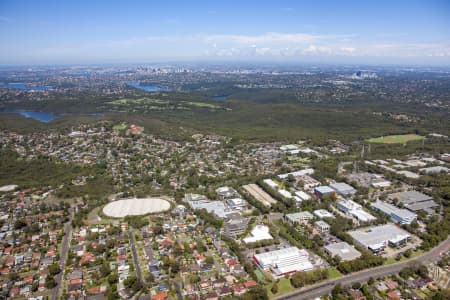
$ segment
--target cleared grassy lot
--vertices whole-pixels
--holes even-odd
[[[273,284],[274,283],[267,285],[267,289],[269,297],[271,298],[285,294],[289,293],[293,291],[294,291],[294,287],[292,287],[292,286],[289,279],[283,278],[281,278],[277,284],[278,286],[278,292],[275,294],[274,295],[271,291]]]
[[[337,267],[330,267],[332,268],[328,268],[328,277],[329,279],[333,279],[341,277],[343,275],[335,268]]]
[[[392,135],[375,138],[368,139],[368,142],[373,143],[391,144],[406,143],[410,141],[415,141],[424,139],[424,137],[419,135],[413,134],[407,134],[403,135]]]

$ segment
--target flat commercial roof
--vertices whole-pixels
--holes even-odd
[[[413,211],[424,210],[440,206],[437,203],[431,200],[429,201],[425,201],[407,205],[404,205],[409,209]]]
[[[439,205],[435,202],[434,202],[432,197],[417,191],[406,191],[408,192],[403,192],[391,194],[389,198],[394,198],[399,200],[408,209],[414,211],[423,210],[427,212],[431,212],[433,208]]]
[[[338,202],[336,203],[340,206],[348,210],[348,211],[357,209],[361,209],[363,207],[358,203],[357,203],[352,200],[348,199],[345,199]]]
[[[376,217],[367,212],[362,209],[357,209],[353,210],[350,210],[349,213],[351,214],[360,221],[365,222],[376,220]]]
[[[313,266],[309,258],[309,254],[306,250],[295,247],[291,247],[283,249],[254,255],[254,259],[261,267],[265,269],[270,268],[275,275],[278,276],[299,271],[305,271],[312,270]]]
[[[318,186],[320,187],[317,187],[314,189],[322,194],[333,193],[335,192],[335,190],[328,186]]]
[[[307,211],[303,211],[301,212],[294,213],[288,214],[286,214],[286,218],[294,222],[298,222],[299,220],[306,219],[311,219],[315,217],[309,212]]]
[[[356,189],[355,189],[350,185],[344,182],[335,182],[337,183],[330,184],[330,187],[334,189],[339,193],[344,194],[349,194],[356,193]]]
[[[295,177],[297,177],[305,175],[310,175],[314,173],[314,169],[310,168],[306,169],[300,170],[293,172],[287,173],[278,175],[278,178],[282,179],[286,179],[287,178],[291,175]]]
[[[320,210],[315,210],[314,213],[317,217],[322,218],[334,218],[334,215],[330,212],[324,209],[318,209]]]
[[[347,233],[358,242],[368,248],[376,249],[380,247],[380,245],[386,245],[390,241],[395,241],[400,239],[404,239],[411,236],[410,234],[404,230],[394,225],[390,224],[385,224],[387,225],[382,225],[365,229],[366,230],[358,230],[350,231]]]
[[[332,256],[338,256],[344,261],[352,260],[357,258],[361,256],[361,253],[352,246],[345,242],[340,242],[336,243],[325,246],[325,248],[331,255]]]
[[[297,196],[303,200],[310,200],[311,198],[312,197],[303,191],[296,191],[295,194]]]
[[[202,200],[198,201],[192,200],[194,201],[189,201],[189,203],[193,209],[206,209],[208,212],[213,213],[220,218],[225,218],[227,214],[225,206],[223,202],[219,201]]]
[[[264,179],[263,182],[273,189],[278,188],[278,184],[276,182],[271,179]]]
[[[406,220],[407,219],[414,219],[418,216],[416,214],[409,211],[410,210],[402,209],[398,208],[388,203],[380,201],[376,201],[375,203],[371,204],[371,206],[389,215],[393,214]]]
[[[257,200],[264,204],[265,206],[270,207],[271,205],[276,203],[276,200],[271,197],[268,193],[261,189],[258,185],[254,184],[247,184],[249,185],[244,185],[243,188],[249,193]]]
[[[316,225],[320,227],[329,227],[329,224],[324,221],[320,220],[318,221],[316,221],[315,224]]]
[[[273,238],[270,233],[269,227],[261,225],[258,225],[251,231],[249,236],[243,239],[244,243],[248,244],[249,243],[257,242],[257,241],[273,239]]]
[[[403,175],[408,178],[416,179],[420,177],[420,175],[410,171],[404,170],[402,171],[396,171],[397,174],[399,174]]]
[[[450,169],[446,167],[440,166],[432,166],[434,167],[423,168],[419,170],[422,172],[424,172],[428,174],[433,174],[443,172],[450,172]]]
[[[286,198],[290,198],[288,199],[292,198],[292,194],[288,191],[284,189],[279,189],[278,192],[280,194],[284,197]]]
[[[417,191],[405,191],[407,192],[403,192],[392,194],[392,196],[405,204],[416,202],[420,202],[425,201],[432,200],[433,198],[427,195]]]

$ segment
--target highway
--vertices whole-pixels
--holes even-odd
[[[60,259],[60,264],[61,272],[55,276],[55,280],[57,285],[51,292],[51,300],[55,300],[59,299],[60,292],[63,285],[63,276],[65,272],[65,266],[67,259],[68,252],[71,239],[71,234],[73,214],[74,213],[72,208],[70,208],[69,211],[70,212],[69,217],[69,221],[65,224],[64,231],[64,237],[62,243]]]
[[[381,266],[349,274],[342,277],[303,288],[292,293],[275,298],[277,300],[294,300],[313,299],[330,293],[335,285],[339,283],[344,286],[350,285],[355,282],[365,283],[371,278],[378,278],[399,273],[402,269],[416,263],[424,263],[438,260],[441,253],[445,252],[450,250],[450,238],[448,238],[436,247],[425,253],[413,259],[406,261],[389,265]]]

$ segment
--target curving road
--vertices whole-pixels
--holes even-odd
[[[450,238],[448,238],[436,247],[416,258],[406,261],[389,265],[386,265],[357,272],[335,279],[304,288],[296,291],[288,295],[281,296],[276,298],[278,300],[295,300],[312,299],[330,293],[335,285],[339,283],[344,286],[357,282],[363,283],[368,281],[371,278],[376,278],[396,274],[400,272],[404,268],[416,263],[421,263],[434,261],[438,260],[441,253],[446,252],[450,250]]]

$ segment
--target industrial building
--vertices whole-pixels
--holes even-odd
[[[224,226],[225,234],[228,237],[234,237],[245,232],[248,226],[249,219],[243,217],[240,213],[234,212],[236,213],[228,213],[225,218]]]
[[[253,260],[256,265],[262,269],[271,273],[275,278],[279,278],[285,275],[291,274],[300,271],[309,271],[313,269],[313,265],[310,260],[310,255],[306,250],[295,247],[291,247],[283,249],[259,254],[253,255]]]
[[[264,179],[263,182],[269,186],[271,188],[276,190],[277,188],[278,190],[278,184],[274,181],[271,179]]]
[[[421,176],[418,174],[407,170],[404,170],[400,171],[395,171],[395,173],[402,175],[408,178],[415,179],[417,179]]]
[[[314,226],[319,233],[328,233],[330,231],[330,227],[329,224],[321,220],[314,222]]]
[[[299,179],[303,185],[303,189],[307,190],[308,191],[312,190],[315,187],[320,186],[321,183],[315,179],[307,175],[305,175],[300,177],[299,178]]]
[[[314,189],[314,193],[317,197],[321,199],[325,196],[332,196],[336,194],[336,191],[330,187],[328,186],[319,186],[315,188]]]
[[[334,215],[330,212],[324,209],[318,209],[320,210],[316,210],[313,212],[315,216],[316,216],[321,219],[326,218],[334,218]]]
[[[376,188],[389,187],[391,184],[391,182],[385,179],[382,175],[369,173],[367,172],[362,172],[358,173],[351,173],[345,176],[350,182],[355,182],[358,186],[365,187],[365,188],[372,187]]]
[[[326,252],[332,257],[338,256],[343,261],[348,261],[353,260],[361,256],[361,253],[352,246],[350,245],[346,242],[338,242],[336,243],[330,244],[324,247],[325,251]]]
[[[363,207],[359,204],[351,200],[344,200],[337,202],[337,208],[346,214],[354,217],[361,222],[367,222],[376,220],[376,218],[367,212],[363,210]]]
[[[300,223],[308,221],[313,219],[314,217],[311,213],[307,211],[302,211],[304,212],[300,212],[288,214],[285,215],[285,220],[292,225],[296,225]]]
[[[226,187],[221,187],[217,189],[216,190],[219,200],[221,200],[232,210],[240,210],[244,208],[247,204],[247,203],[242,197],[234,188],[228,187],[224,186]]]
[[[241,198],[241,196],[235,189],[230,187],[225,186],[217,189],[216,188],[216,193],[218,196],[219,200],[226,201],[224,200],[236,198]]]
[[[306,201],[311,200],[311,196],[303,191],[297,191],[293,194],[295,194],[295,197],[297,197],[301,199],[301,201]]]
[[[206,196],[195,194],[186,194],[185,199],[194,210],[201,209],[206,209],[208,212],[213,213],[218,217],[221,218],[225,218],[226,214],[231,212],[231,210],[226,209],[225,204],[221,201],[212,201],[205,197]]]
[[[279,188],[278,193],[281,195],[286,198],[290,199],[292,198],[292,194],[288,191],[284,189],[280,189]]]
[[[396,223],[402,224],[410,224],[415,220],[417,219],[417,214],[413,213],[406,209],[402,209],[388,203],[380,201],[377,201],[370,206],[390,216],[391,220]]]
[[[226,205],[231,209],[234,210],[242,210],[247,204],[247,202],[241,198],[233,198],[225,200]]]
[[[362,230],[349,231],[348,234],[357,242],[362,246],[370,250],[375,253],[379,253],[383,251],[387,245],[391,246],[396,247],[400,246],[406,243],[411,239],[411,235],[404,230],[392,224],[388,224],[384,225],[378,226]]]
[[[420,169],[420,172],[427,174],[438,174],[442,172],[447,173],[449,173],[450,171],[450,169],[446,167],[440,166],[434,166],[432,167],[424,168]]]
[[[278,175],[277,177],[280,179],[285,179],[289,177],[290,176],[297,177],[306,175],[310,175],[314,174],[314,169],[310,168],[306,169],[305,169],[293,172],[282,174]]]
[[[249,244],[247,243],[252,243],[264,240],[269,240],[273,239],[268,226],[260,225],[256,225],[251,231],[248,237],[247,237],[243,239],[244,243]]]
[[[337,183],[330,184],[330,187],[334,189],[337,193],[343,196],[353,195],[358,191],[350,185],[346,183],[342,182],[335,182]]]
[[[389,197],[390,199],[395,200],[395,199],[404,205],[404,207],[411,211],[415,212],[421,210],[425,211],[427,213],[432,214],[435,212],[433,208],[438,207],[438,203],[434,202],[432,197],[422,193],[415,191],[408,191],[404,192],[390,194]]]

